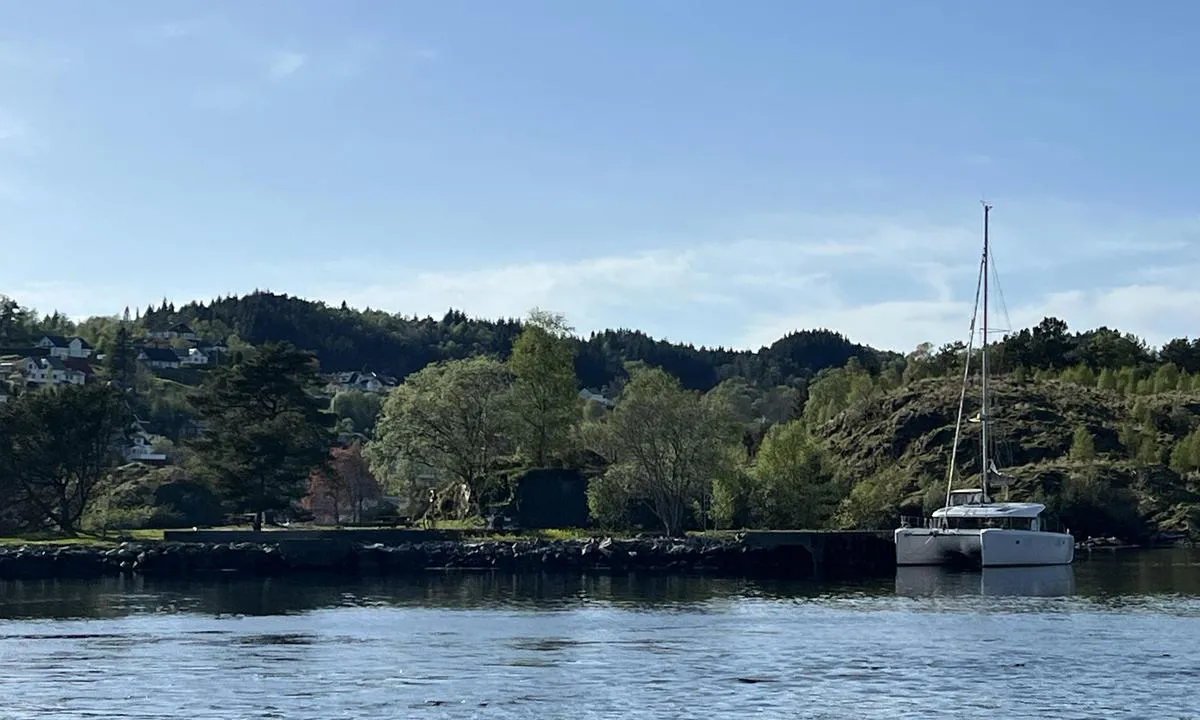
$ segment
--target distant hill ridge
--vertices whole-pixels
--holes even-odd
[[[138,322],[152,328],[183,321],[203,336],[231,334],[250,344],[284,340],[316,353],[325,372],[369,369],[401,379],[432,362],[488,353],[506,358],[522,326],[518,319],[487,320],[471,318],[453,309],[439,319],[410,317],[371,309],[357,310],[275,293],[257,292],[239,297],[228,297],[206,303],[194,302],[175,308],[164,301],[164,307],[146,309]],[[758,351],[700,347],[657,340],[638,330],[618,329],[594,333],[578,342],[576,368],[582,386],[601,388],[623,375],[623,362],[640,361],[666,369],[691,388],[706,391],[728,377],[740,376],[761,387],[797,383],[826,368],[839,367],[855,356],[867,368],[877,370],[883,362],[901,357],[852,342],[841,334],[827,330],[807,330],[793,333]]]

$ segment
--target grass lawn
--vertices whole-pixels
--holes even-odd
[[[460,531],[462,539],[468,541],[482,541],[486,540],[509,542],[536,539],[548,541],[561,540],[575,540],[623,535],[598,529],[571,528],[551,529],[533,529],[491,533],[485,530],[480,520],[438,522],[434,529]],[[53,533],[40,533],[0,537],[0,547],[19,545],[115,545],[126,539],[138,541],[162,541],[164,529],[138,529],[134,530],[112,530],[105,536],[84,533],[74,536],[65,536]],[[306,524],[294,524],[288,528],[264,528],[264,534],[283,529],[302,531],[307,529],[327,531],[339,529],[334,526],[322,526]],[[249,524],[208,528],[204,530],[251,530]],[[692,535],[721,536],[732,534],[728,530],[688,533]],[[365,527],[345,528],[345,530],[360,530],[388,529],[387,526]],[[422,528],[415,527],[407,529],[418,530]],[[178,528],[186,531],[192,528]]]
[[[114,545],[118,543],[117,534],[140,541],[162,540],[164,531],[160,529],[141,529],[139,530],[111,531],[107,537],[82,533],[75,536],[66,536],[54,533],[37,533],[4,537],[0,537],[0,546],[11,545]]]

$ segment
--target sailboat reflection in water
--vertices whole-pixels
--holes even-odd
[[[902,566],[897,568],[895,583],[895,594],[908,597],[989,596],[1030,597],[1063,597],[1075,594],[1074,568],[1070,565],[1007,567],[986,567],[976,571],[959,571],[939,566]]]

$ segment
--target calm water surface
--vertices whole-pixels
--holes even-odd
[[[846,586],[675,578],[521,577],[471,574],[382,581],[0,582],[0,718],[659,718],[732,717],[893,718],[904,712],[912,717],[1200,718],[1200,550],[1169,550],[1083,557],[1072,568],[977,573],[901,572],[894,579]]]

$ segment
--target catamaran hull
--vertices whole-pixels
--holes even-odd
[[[920,528],[900,528],[895,531],[896,561],[899,566],[930,565],[963,565],[981,567],[1040,566],[1071,564],[1074,556],[1074,542],[1071,535],[1064,533],[990,528],[979,530]]]

